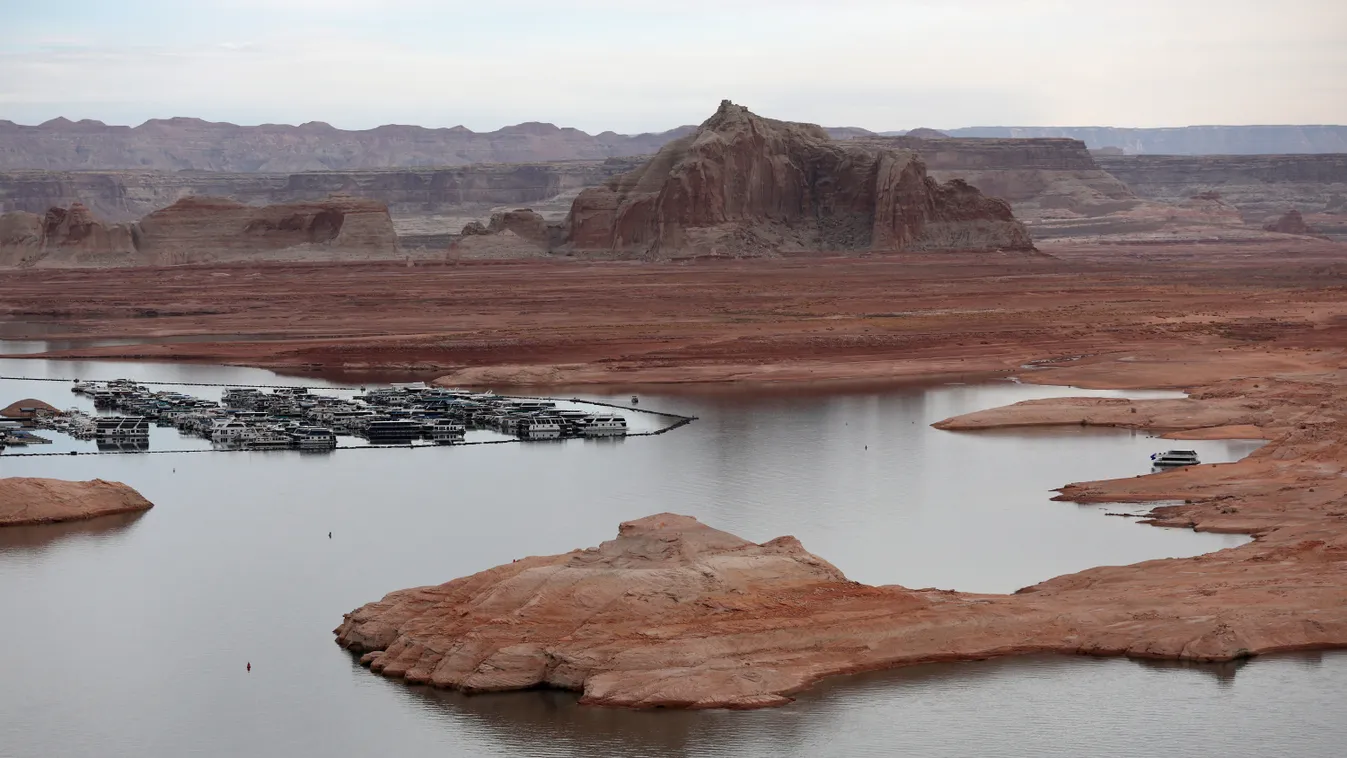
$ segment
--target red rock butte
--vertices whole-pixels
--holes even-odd
[[[1033,250],[1031,238],[1005,201],[988,197],[960,179],[942,185],[929,177],[923,162],[914,152],[859,143],[835,142],[819,126],[766,119],[726,100],[716,113],[692,133],[665,145],[647,164],[579,194],[565,223],[565,248],[574,251],[608,251],[643,257],[667,257],[680,254],[749,255],[796,251],[999,250]]]

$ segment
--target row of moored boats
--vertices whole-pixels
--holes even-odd
[[[220,446],[253,449],[333,450],[339,435],[361,436],[373,444],[414,444],[421,440],[442,444],[461,442],[470,429],[491,429],[529,440],[621,436],[628,432],[626,418],[620,414],[558,408],[553,401],[515,398],[414,384],[373,389],[351,399],[311,392],[303,387],[283,388],[268,392],[253,388],[228,388],[218,402],[174,391],[153,391],[128,379],[105,383],[77,382],[71,391],[91,397],[97,409],[119,415],[89,415],[77,410],[44,419],[44,425],[79,438],[99,440],[100,446],[136,447],[148,442],[150,425],[172,426],[184,433],[205,437]]]

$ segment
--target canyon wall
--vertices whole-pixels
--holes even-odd
[[[1032,227],[1059,211],[1091,217],[1133,207],[1137,199],[1125,184],[1099,166],[1082,141],[1071,139],[984,139],[918,138],[905,136],[888,138],[866,138],[863,143],[915,151],[926,164],[929,174],[940,181],[963,179],[986,194],[1010,201],[1017,215]]]
[[[1260,226],[1274,223],[1288,210],[1298,210],[1312,229],[1336,238],[1347,240],[1347,153],[1318,155],[1180,156],[1172,155],[1138,156],[1096,156],[1101,167],[1125,182],[1138,196],[1162,202],[1170,202],[1207,192],[1219,192],[1223,199],[1237,209],[1247,225]]]
[[[988,138],[1065,138],[1081,140],[1091,149],[1115,147],[1131,154],[1198,155],[1296,154],[1303,153],[1347,153],[1347,126],[1323,125],[1255,125],[1251,126],[1195,126],[1159,128],[1079,127],[973,127],[944,130],[951,137]]]
[[[102,217],[116,221],[131,221],[186,197],[198,195],[226,197],[251,205],[322,200],[337,192],[385,203],[393,215],[429,215],[505,205],[527,205],[601,183],[640,164],[640,159],[608,159],[604,160],[509,164],[481,164],[457,168],[360,170],[295,173],[233,173],[138,171],[0,171],[0,212],[21,211],[44,213],[48,207],[80,202]]]
[[[927,176],[925,166],[914,152],[876,147],[855,140],[835,141],[819,126],[766,119],[725,100],[715,114],[692,133],[665,146],[642,167],[579,194],[566,221],[565,247],[570,250],[647,257],[678,255],[755,255],[802,251],[890,251],[907,249],[1032,250],[1029,234],[1004,201],[987,197],[960,180],[942,185]]]
[[[484,163],[509,163],[607,158],[651,153],[669,141],[692,130],[688,126],[661,133],[630,136],[607,132],[596,135],[543,123],[524,123],[481,134],[461,127],[434,130],[416,126],[387,125],[368,130],[346,131],[316,121],[297,126],[270,124],[248,127],[191,118],[154,119],[135,127],[108,125],[98,121],[55,119],[33,127],[0,120],[0,169],[82,170],[141,169],[169,171],[256,172],[289,172],[407,167],[437,167]]]
[[[334,196],[319,202],[249,206],[227,198],[187,197],[132,224],[101,223],[83,204],[51,208],[42,216],[22,211],[0,214],[0,267],[98,267],[136,265],[158,265],[235,260],[352,260],[393,257],[398,254],[397,238],[386,206],[373,201],[345,196]]]

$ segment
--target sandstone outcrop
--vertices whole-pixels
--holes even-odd
[[[27,398],[14,402],[0,410],[0,418],[28,421],[34,418],[37,412],[53,413],[59,413],[58,409],[43,401],[31,398]]]
[[[1266,225],[1275,225],[1288,208],[1297,208],[1316,232],[1340,241],[1347,238],[1347,153],[1312,155],[1224,155],[1202,156],[1154,155],[1097,156],[1100,166],[1124,182],[1140,198],[1161,203],[1178,204],[1191,197],[1210,191],[1219,191],[1224,201],[1237,209],[1245,225],[1253,230],[1262,231]]]
[[[250,127],[191,118],[152,119],[136,127],[109,125],[93,120],[74,122],[60,118],[33,127],[0,120],[0,136],[7,148],[0,153],[0,169],[94,170],[151,168],[164,171],[281,172],[363,169],[595,159],[647,154],[692,128],[684,126],[665,132],[623,136],[610,131],[594,135],[545,123],[521,123],[490,132],[474,132],[461,126],[433,129],[407,125],[386,125],[366,130],[342,130],[317,121],[299,125],[269,124]]]
[[[50,479],[13,477],[0,479],[0,527],[33,524],[61,522],[149,510],[153,504],[125,484],[96,479],[82,482]]]
[[[1299,235],[1309,235],[1313,233],[1305,222],[1300,211],[1292,209],[1288,211],[1275,221],[1264,226],[1264,230],[1281,233]]]
[[[1347,647],[1347,527],[1340,503],[1347,497],[1347,421],[1336,411],[1347,392],[1347,371],[1308,376],[1229,380],[1196,390],[1190,400],[1083,402],[1079,399],[1042,401],[944,422],[944,428],[985,428],[1030,422],[1067,423],[1084,411],[1112,424],[1141,423],[1173,428],[1239,423],[1272,441],[1239,463],[1199,466],[1155,475],[1067,486],[1058,499],[1082,502],[1181,501],[1152,510],[1148,524],[1256,535],[1250,544],[1196,557],[1090,569],[1002,596],[855,584],[788,536],[758,545],[669,513],[622,524],[615,540],[563,555],[526,558],[445,584],[398,591],[345,615],[335,638],[378,674],[412,683],[479,692],[549,687],[581,691],[583,703],[626,707],[747,708],[778,705],[822,677],[919,663],[1047,652],[1224,662],[1269,652]]]
[[[31,265],[42,260],[59,261],[65,265],[115,265],[134,261],[137,253],[132,226],[117,224],[106,224],[94,218],[91,212],[82,203],[72,203],[69,208],[51,208],[39,219],[32,214],[21,212],[7,213],[0,217],[0,260],[9,265]]]
[[[661,258],[684,253],[738,255],[770,254],[785,250],[854,251],[891,251],[907,249],[1032,250],[1029,234],[1004,201],[986,197],[964,182],[941,185],[927,177],[925,165],[913,152],[872,147],[856,140],[834,142],[821,127],[764,119],[726,100],[716,113],[694,132],[665,146],[646,165],[579,194],[566,220],[566,248]]]
[[[1347,153],[1347,126],[1329,125],[1252,125],[1248,126],[1199,126],[1156,128],[1083,127],[971,127],[948,130],[951,136],[978,138],[1066,138],[1084,141],[1091,149],[1118,147],[1131,154],[1149,154],[1170,156],[1193,155],[1235,156],[1240,155],[1336,153]]]
[[[17,212],[0,216],[0,265],[53,267],[84,266],[155,265],[237,259],[248,260],[287,258],[387,258],[397,253],[397,239],[387,208],[379,202],[335,195],[322,202],[281,204],[257,207],[222,198],[187,197],[130,225],[99,223],[83,204],[75,203],[69,209],[51,208],[37,224],[32,214]]]
[[[387,208],[382,203],[346,196],[333,196],[326,201],[310,203],[289,203],[255,207],[222,198],[189,197],[144,217],[138,225],[140,248],[160,260],[171,260],[174,255],[228,257],[248,256],[283,250],[332,251],[347,255],[386,256],[396,251],[396,237]]]
[[[298,173],[255,172],[239,173],[188,171],[50,171],[28,170],[0,171],[0,211],[26,211],[42,215],[51,207],[83,202],[99,218],[128,223],[188,196],[226,197],[250,205],[325,201],[334,194],[346,194],[386,204],[394,217],[488,215],[496,206],[535,206],[551,198],[605,182],[610,177],[637,167],[643,160],[628,158],[506,164],[476,164],[456,167],[314,171]]]

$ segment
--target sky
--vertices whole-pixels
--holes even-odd
[[[706,119],[725,98],[767,117],[877,130],[985,125],[1100,125],[1145,127],[1202,124],[1347,124],[1347,0],[824,0],[563,0],[476,0],[0,0],[0,118],[31,125],[58,116],[134,125],[150,118],[186,116],[244,124],[322,121],[350,130],[392,123],[488,130],[523,121],[546,121],[595,133],[660,131]]]

